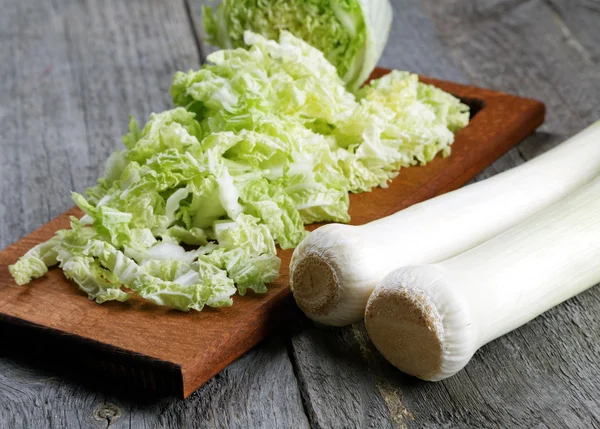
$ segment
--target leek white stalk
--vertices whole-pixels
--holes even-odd
[[[389,274],[375,290],[368,301],[365,318],[367,331],[375,345],[390,362],[404,372],[428,380],[437,381],[451,376],[464,367],[478,348],[500,336],[517,328],[549,309],[600,282],[600,177],[570,196],[531,217],[518,225],[481,245],[446,261],[437,264],[403,267]]]
[[[290,284],[297,304],[309,318],[324,324],[342,326],[362,320],[367,300],[376,284],[391,271],[405,265],[439,262],[480,244],[524,220],[536,212],[563,198],[590,181],[600,172],[600,121],[596,123],[552,150],[520,166],[490,178],[413,206],[388,217],[360,226],[329,224],[315,230],[296,248],[290,266],[291,273]]]

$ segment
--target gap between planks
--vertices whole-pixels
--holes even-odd
[[[191,33],[192,33],[194,41],[200,61],[200,65],[204,64],[206,60],[206,56],[204,51],[201,32],[201,23],[198,23],[196,16],[193,12],[193,6],[189,3],[198,0],[182,0],[183,2],[185,12],[188,18]]]

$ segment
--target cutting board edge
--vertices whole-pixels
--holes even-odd
[[[9,339],[11,346],[17,345],[21,356],[26,352],[45,355],[49,347],[55,350],[51,355],[55,364],[68,371],[90,369],[89,363],[93,362],[94,366],[99,366],[102,373],[109,377],[104,383],[113,381],[118,383],[124,380],[134,388],[140,387],[149,390],[161,393],[175,394],[184,398],[184,385],[182,368],[180,364],[164,360],[85,337],[73,335],[65,331],[41,325],[21,318],[0,313],[0,338]],[[45,337],[47,342],[31,341],[33,339],[39,340]],[[29,344],[24,344],[26,338]]]

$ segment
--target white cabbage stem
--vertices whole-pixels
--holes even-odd
[[[592,180],[600,171],[600,121],[596,123],[557,147],[522,165],[488,179],[410,207],[393,215],[361,226],[330,224],[315,230],[296,248],[290,266],[290,284],[298,305],[309,318],[324,324],[342,326],[362,320],[367,300],[376,284],[391,271],[405,265],[439,262],[480,244],[524,220],[540,210],[561,199]]]
[[[600,282],[600,177],[570,196],[552,205],[509,230],[479,246],[446,261],[436,264],[404,267],[392,272],[378,285],[368,301],[365,317],[367,331],[375,345],[390,362],[404,372],[428,380],[437,381],[451,376],[464,367],[478,348],[500,336],[521,326],[547,310]]]

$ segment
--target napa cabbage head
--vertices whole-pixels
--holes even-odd
[[[368,77],[378,62],[388,38],[392,19],[392,10],[389,0],[223,0],[215,10],[205,5],[203,9],[203,19],[204,27],[210,42],[222,48],[245,46],[244,31],[249,30],[273,40],[278,40],[281,32],[285,30],[302,39],[323,52],[328,61],[336,67],[340,76],[352,90],[359,87]]]

